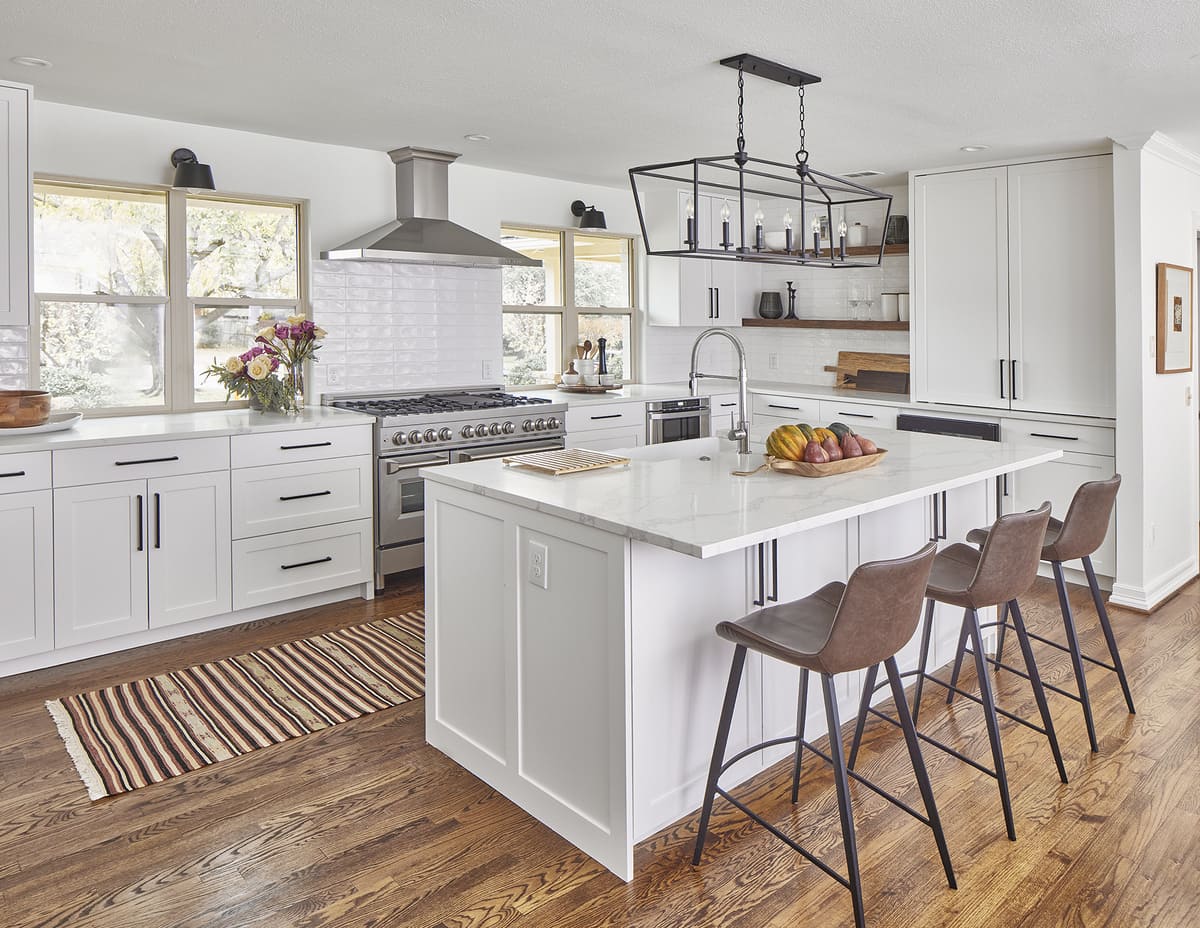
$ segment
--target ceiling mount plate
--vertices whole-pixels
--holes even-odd
[[[719,60],[721,65],[735,69],[741,68],[746,73],[795,87],[803,86],[820,82],[821,78],[803,71],[747,53],[742,53]]]

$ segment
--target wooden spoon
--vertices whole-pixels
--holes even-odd
[[[583,358],[588,358],[592,349],[592,343],[589,338],[584,340],[583,347]]]

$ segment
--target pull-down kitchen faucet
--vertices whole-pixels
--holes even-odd
[[[738,399],[739,405],[738,411],[739,421],[727,434],[728,439],[739,441],[739,454],[749,454],[749,423],[747,417],[748,397],[748,380],[745,349],[739,339],[727,330],[714,327],[702,331],[696,339],[692,347],[689,379],[690,394],[696,397],[699,378],[735,380],[739,383]],[[703,373],[697,370],[699,348],[706,339],[714,335],[721,335],[728,339],[736,349],[738,360],[738,376]]]

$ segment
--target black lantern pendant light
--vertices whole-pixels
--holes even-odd
[[[170,160],[175,172],[172,187],[193,191],[216,190],[210,165],[199,163],[197,157],[193,151],[185,148],[179,148],[172,152]]]
[[[573,215],[580,218],[579,229],[596,229],[605,230],[607,227],[604,213],[593,206],[588,206],[581,200],[574,200],[570,207]]]
[[[837,268],[878,266],[882,261],[884,245],[846,251],[846,208],[884,230],[891,213],[892,195],[810,167],[805,135],[805,86],[821,82],[817,76],[745,53],[722,59],[719,64],[738,70],[736,153],[728,156],[704,157],[630,168],[630,180],[647,254]],[[799,147],[791,164],[751,157],[746,150],[744,131],[744,73],[798,88]],[[793,234],[793,224],[798,216],[798,234]]]

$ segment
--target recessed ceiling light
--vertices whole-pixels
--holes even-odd
[[[491,140],[489,135],[477,133],[465,134],[464,139],[473,142],[481,142]]]
[[[52,67],[52,63],[45,59],[28,56],[17,56],[10,59],[12,63],[26,67],[39,68],[48,68]]]
[[[960,148],[961,151],[966,152],[975,152],[987,150],[990,146],[976,144],[974,145],[965,145]]]

